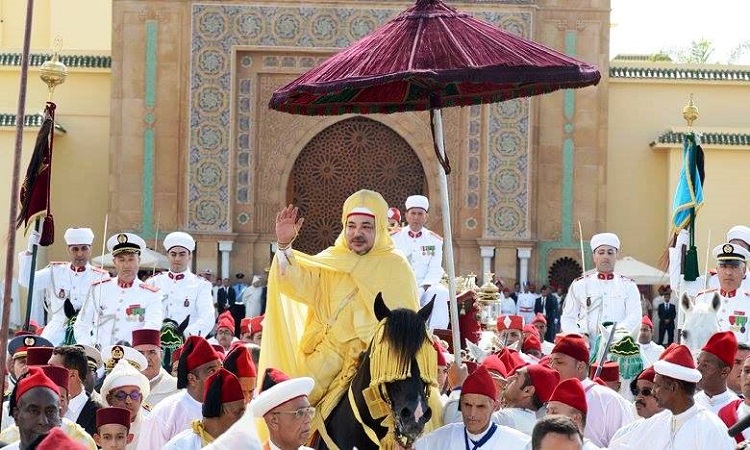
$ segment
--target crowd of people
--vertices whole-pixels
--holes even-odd
[[[331,247],[313,256],[292,249],[304,221],[294,204],[281,209],[274,220],[278,248],[266,280],[253,279],[252,302],[242,301],[250,286],[215,286],[189,269],[195,242],[187,232],[170,233],[163,242],[171,268],[142,282],[137,277],[143,240],[132,233],[119,233],[106,240],[115,265],[114,277],[89,265],[93,233],[87,229],[70,229],[64,234],[70,260],[36,271],[35,298],[44,313],[37,333],[21,332],[9,342],[8,381],[0,440],[10,448],[191,449],[304,449],[322,443],[333,449],[329,431],[338,424],[328,420],[346,392],[379,324],[373,301],[380,296],[389,310],[432,308],[424,333],[432,340],[436,379],[425,379],[426,389],[435,390],[428,407],[413,414],[426,417],[423,435],[413,442],[370,436],[376,446],[398,449],[636,449],[731,449],[746,436],[731,437],[726,430],[750,414],[750,351],[745,310],[749,229],[734,229],[714,251],[716,273],[694,302],[716,302],[716,331],[698,348],[654,342],[654,317],[642,314],[641,294],[633,281],[617,273],[615,263],[622,244],[614,233],[599,233],[590,239],[595,268],[573,282],[564,298],[545,286],[538,295],[518,286],[515,293],[507,292],[491,348],[474,359],[459,363],[433,330],[448,328],[448,293],[442,283],[442,238],[427,228],[429,200],[421,194],[406,200],[406,226],[400,228],[400,211],[390,208],[380,194],[363,189],[350,196],[343,205],[341,234]],[[602,329],[612,323],[634,336],[616,344],[636,355],[638,360],[609,358]],[[21,252],[21,277],[31,275],[28,252]],[[668,295],[656,309],[668,312]],[[657,314],[666,326],[669,315]],[[164,324],[173,326],[165,337]]]

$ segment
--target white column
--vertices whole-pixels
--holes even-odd
[[[233,241],[218,241],[219,250],[221,253],[221,265],[220,272],[222,278],[230,278],[230,253],[233,247]]]
[[[522,287],[522,289],[525,293],[525,287],[528,282],[528,278],[529,260],[531,256],[532,247],[517,247],[517,255],[520,261],[520,268],[519,281]]]
[[[492,282],[492,280],[486,279],[488,273],[492,273],[491,265],[491,261],[495,254],[495,246],[480,246],[480,254],[482,258],[482,271],[481,273],[483,278],[482,283]]]

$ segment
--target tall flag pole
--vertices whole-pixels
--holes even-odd
[[[48,100],[45,107],[43,120],[20,193],[20,209],[17,219],[17,228],[24,226],[27,232],[32,220],[37,233],[41,229],[41,234],[38,245],[32,245],[31,269],[29,277],[25,319],[23,329],[28,331],[31,315],[34,290],[34,279],[36,271],[36,262],[38,251],[38,246],[50,246],[54,241],[54,224],[50,202],[55,116],[56,105],[52,101],[55,88],[64,82],[67,77],[67,68],[59,60],[58,53],[62,44],[61,39],[57,38],[55,44],[55,51],[53,57],[41,66],[39,76],[48,87]]]
[[[34,4],[34,0],[27,0],[26,17],[24,32],[23,48],[21,58],[21,68],[19,93],[16,117],[16,135],[10,195],[9,218],[7,237],[7,245],[3,299],[2,320],[0,327],[0,362],[3,368],[3,373],[8,373],[7,360],[7,345],[9,329],[10,311],[12,303],[12,284],[14,280],[13,272],[15,256],[16,232],[16,217],[18,206],[18,199],[17,194],[19,186],[21,160],[23,145],[23,134],[28,73],[31,34]],[[5,392],[7,376],[0,376],[0,394]],[[0,409],[0,421],[2,418],[2,409]]]
[[[689,229],[689,246],[686,252],[684,260],[683,273],[685,281],[694,281],[699,275],[697,252],[695,241],[695,223],[697,212],[703,204],[703,186],[705,178],[704,161],[704,154],[699,142],[699,138],[692,128],[693,124],[698,117],[698,110],[691,95],[688,105],[683,109],[683,116],[687,122],[689,128],[683,139],[683,163],[673,202],[673,227],[676,232],[682,229]]]

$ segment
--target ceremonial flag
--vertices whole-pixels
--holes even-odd
[[[683,164],[673,202],[673,225],[676,232],[686,227],[690,233],[690,245],[686,253],[683,273],[686,281],[694,281],[698,275],[697,250],[695,246],[694,224],[697,211],[703,204],[703,185],[705,178],[703,151],[694,132],[690,132],[685,135],[683,143]]]
[[[54,131],[54,121],[55,103],[47,102],[44,112],[44,117],[20,192],[20,210],[17,220],[17,229],[23,225],[27,231],[30,223],[36,219],[42,219],[43,221],[40,245],[45,246],[51,245],[54,240],[54,229],[53,218],[51,213],[50,196],[52,161],[52,155]]]

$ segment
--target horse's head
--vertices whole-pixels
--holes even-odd
[[[717,313],[721,305],[721,299],[716,292],[709,302],[703,302],[697,303],[685,293],[684,293],[680,301],[680,308],[684,312],[685,316],[684,324],[681,333],[682,342],[695,354],[707,343],[710,336],[719,331],[719,326]]]
[[[370,405],[373,394],[377,393],[389,406],[393,419],[393,431],[395,440],[407,449],[422,433],[426,423],[430,421],[432,412],[428,404],[430,390],[436,382],[436,353],[429,338],[425,324],[431,315],[434,299],[417,312],[406,309],[389,310],[379,293],[375,301],[375,315],[381,323],[370,348],[370,370],[371,382],[365,397]],[[385,411],[372,414],[375,419],[377,415],[383,416]]]

